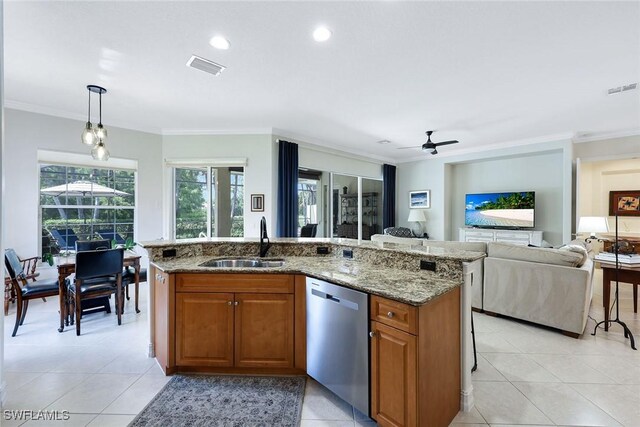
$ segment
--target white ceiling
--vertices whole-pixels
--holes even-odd
[[[640,2],[323,2],[84,2],[29,2],[5,1],[5,99],[7,106],[82,119],[86,118],[87,84],[104,85],[109,91],[103,99],[103,123],[161,133],[258,132],[273,128],[284,134],[366,155],[399,161],[431,155],[396,148],[423,144],[425,130],[436,129],[433,140],[458,139],[460,144],[439,149],[443,154],[526,140],[540,141],[573,134],[599,135],[640,133],[640,90],[607,97],[606,89],[640,80]],[[229,67],[216,78],[184,65],[193,53]],[[311,31],[321,22],[333,30],[333,37],[322,45],[312,40]],[[232,42],[229,51],[216,50],[207,44],[210,37],[220,32]],[[384,146],[375,142],[385,138],[393,143]]]

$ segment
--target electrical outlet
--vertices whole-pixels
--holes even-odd
[[[171,257],[175,257],[177,253],[176,250],[177,249],[166,249],[162,251],[162,257],[164,258]]]
[[[343,257],[346,258],[353,258],[353,250],[349,249],[344,249],[343,252]]]
[[[329,254],[329,247],[324,247],[325,246],[321,247],[317,247],[316,249],[316,253],[319,254]]]
[[[434,261],[420,260],[420,268],[421,270],[436,271],[436,262]]]

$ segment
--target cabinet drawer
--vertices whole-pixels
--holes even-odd
[[[379,322],[396,328],[412,334],[417,334],[418,330],[417,325],[417,307],[383,298],[378,296],[371,296],[370,303],[370,318]]]
[[[186,273],[176,275],[176,292],[223,292],[246,293],[293,293],[294,287],[294,275],[272,274],[208,274]]]

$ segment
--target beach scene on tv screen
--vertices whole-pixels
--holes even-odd
[[[465,201],[465,224],[469,226],[498,227],[534,227],[534,192],[516,192],[510,193],[468,194]]]

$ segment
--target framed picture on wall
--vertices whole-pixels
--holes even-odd
[[[410,191],[409,194],[410,204],[409,209],[423,208],[430,208],[430,190],[420,190],[418,191]]]
[[[628,191],[610,191],[609,196],[609,215],[612,216],[618,215],[619,216],[640,216],[640,190],[630,190]]]
[[[264,194],[252,194],[251,197],[251,211],[254,212],[263,212],[264,210]]]

